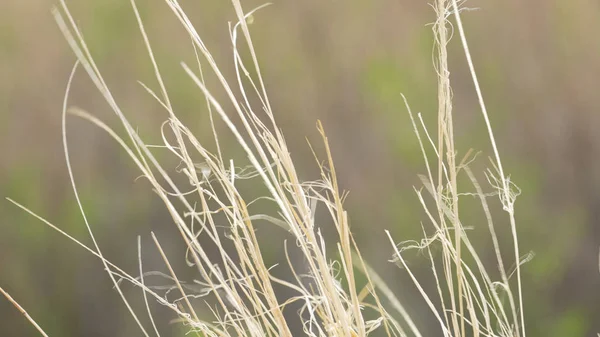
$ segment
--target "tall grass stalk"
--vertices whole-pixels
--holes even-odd
[[[161,336],[151,313],[151,298],[169,308],[195,334],[201,336],[297,336],[298,331],[292,331],[286,309],[292,302],[300,306],[298,313],[305,336],[364,337],[376,331],[387,336],[423,336],[406,307],[398,300],[389,286],[366,264],[352,235],[344,205],[345,194],[338,185],[334,162],[323,127],[317,124],[324,146],[324,161],[319,164],[320,178],[311,182],[300,179],[271,107],[251,38],[248,20],[253,11],[245,12],[239,0],[231,0],[238,20],[230,29],[236,78],[228,80],[177,0],[165,0],[191,39],[198,59],[195,65],[182,64],[182,68],[206,99],[214,140],[212,147],[200,142],[177,116],[134,0],[131,4],[151,62],[158,90],[143,85],[153,99],[164,108],[168,117],[161,131],[164,142],[162,147],[183,163],[187,184],[181,184],[155,156],[150,145],[142,139],[121,109],[107,85],[65,3],[61,0],[61,6],[52,11],[77,59],[67,86],[63,114],[63,142],[71,182],[93,245],[88,247],[18,203],[13,202],[80,245],[100,259],[143,336]],[[520,268],[521,261],[516,232],[514,201],[518,192],[504,171],[468,48],[457,1],[437,0],[432,5],[437,16],[433,28],[435,43],[434,63],[438,79],[438,127],[434,137],[426,128],[420,114],[415,117],[405,100],[425,161],[426,174],[422,176],[423,188],[414,189],[432,225],[423,227],[426,238],[417,243],[398,242],[388,231],[390,243],[395,252],[393,260],[405,270],[433,314],[443,336],[484,336],[525,337]],[[66,122],[68,114],[84,118],[105,131],[122,147],[163,202],[189,254],[189,265],[195,267],[200,288],[192,292],[178,277],[156,236],[152,233],[153,242],[160,253],[180,298],[173,301],[146,284],[141,242],[138,238],[139,275],[124,270],[105,259],[77,192],[76,180],[70,164]],[[447,46],[454,30],[458,30],[473,79],[494,154],[493,168],[486,172],[487,181],[495,189],[509,220],[513,237],[516,281],[510,282],[511,272],[505,268],[486,194],[468,165],[471,160],[470,152],[459,162],[453,134],[453,109]],[[300,268],[292,263],[286,247],[286,253],[291,280],[277,279],[265,262],[255,227],[256,220],[265,220],[285,229],[306,264]],[[459,215],[461,197],[468,188],[479,198],[492,238],[500,280],[494,280],[469,239]],[[68,99],[72,81],[78,68],[84,70],[120,120],[127,134],[123,137],[102,121],[81,109],[69,108]],[[408,249],[422,249],[429,259],[436,288],[431,291],[410,267],[402,253]],[[258,199],[268,200],[275,212],[268,214],[254,213],[250,206],[256,199],[245,195],[238,187],[242,179],[255,179],[266,188],[267,194]],[[242,169],[230,159],[220,145],[216,123],[223,123],[245,154],[251,169]],[[147,312],[134,309],[121,289],[124,280],[142,289]],[[316,208],[323,208],[335,228],[335,241],[326,243],[315,218]],[[212,316],[197,312],[190,297],[213,295]],[[211,72],[218,81],[218,88],[209,88],[204,80],[205,72]],[[275,291],[280,285],[294,295],[285,300],[279,300]],[[200,237],[211,242],[218,252],[216,259],[200,242]],[[470,179],[471,187],[459,187],[458,178],[462,173]],[[225,93],[226,101],[219,101],[213,93],[218,89]],[[359,283],[357,273],[364,273],[367,282]],[[442,247],[440,255],[431,251],[433,245]],[[145,325],[139,315],[149,315],[150,321]],[[438,163],[428,161],[433,150]],[[240,56],[242,52],[250,54],[249,62]],[[223,218],[227,222],[223,233]]]

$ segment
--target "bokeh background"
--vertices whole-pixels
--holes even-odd
[[[597,91],[600,86],[600,2],[590,0],[470,1],[465,4],[478,10],[463,13],[465,28],[507,172],[522,190],[516,205],[522,251],[533,251],[536,257],[523,268],[528,336],[595,336],[600,330],[600,273],[597,266],[600,241],[600,102]],[[403,299],[412,305],[419,324],[428,325],[426,310],[401,270],[387,261],[393,252],[382,230],[389,229],[398,241],[419,238],[422,212],[412,187],[420,184],[416,174],[425,172],[423,162],[400,93],[405,94],[414,112],[422,112],[426,123],[435,128],[436,80],[432,64],[432,10],[425,0],[381,1],[270,0],[273,4],[257,13],[251,27],[269,93],[279,121],[302,173],[313,179],[315,164],[305,138],[317,143],[316,119],[322,120],[331,143],[341,186],[351,192],[346,202],[354,232],[368,259]],[[75,58],[50,15],[54,0],[2,0],[0,4],[0,196],[14,199],[85,242],[90,243],[68,181],[61,140],[60,113],[67,77]],[[97,259],[4,199],[0,201],[0,285],[14,296],[51,336],[129,336],[139,334]],[[72,117],[67,124],[75,175],[89,219],[107,256],[131,272],[137,271],[136,237],[141,234],[146,264],[159,270],[160,260],[148,237],[154,230],[171,255],[181,254],[181,244],[164,209],[123,153],[109,137],[90,124]],[[68,3],[120,105],[146,139],[159,141],[159,125],[167,116],[136,81],[146,81],[153,87],[151,68],[128,0],[87,0]],[[208,130],[203,98],[178,64],[194,61],[189,39],[161,0],[139,0],[139,6],[178,112],[201,133]],[[459,157],[471,148],[481,152],[475,167],[481,172],[491,151],[459,42],[455,39],[450,51]],[[236,18],[228,1],[180,1],[220,63],[232,75],[227,22]],[[114,116],[83,73],[78,74],[70,102],[116,125]],[[6,300],[0,298],[0,336],[34,336],[38,334]],[[478,209],[467,205],[463,219],[485,246],[485,224]],[[165,336],[183,336],[167,311],[155,308]],[[505,218],[496,205],[502,243],[510,247]],[[232,157],[241,155],[224,131],[223,144]],[[265,246],[269,261],[276,262],[280,245]],[[190,281],[194,276],[179,260],[179,272]],[[247,10],[264,3],[258,0],[243,1]],[[415,256],[415,266],[425,262]],[[125,286],[127,294],[138,293]]]

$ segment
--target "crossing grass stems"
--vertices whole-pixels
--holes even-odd
[[[141,138],[111,93],[64,1],[52,13],[77,58],[67,85],[62,116],[64,152],[73,189],[93,245],[88,247],[15,200],[9,200],[100,259],[114,287],[144,336],[160,336],[149,302],[153,300],[169,308],[192,333],[199,336],[294,336],[283,310],[292,303],[299,304],[303,333],[308,336],[366,336],[375,331],[388,336],[423,336],[410,314],[383,279],[365,262],[351,232],[344,204],[345,193],[338,184],[334,162],[323,126],[317,123],[325,153],[315,154],[321,177],[313,181],[301,181],[271,107],[248,26],[256,9],[245,13],[239,0],[231,0],[238,20],[229,29],[236,77],[226,78],[180,4],[174,0],[165,1],[191,39],[196,56],[196,65],[180,64],[206,101],[214,142],[210,145],[200,142],[177,116],[135,2],[131,0],[132,9],[153,68],[157,91],[142,83],[149,96],[162,106],[168,117],[161,130],[164,143],[160,146],[181,161],[179,173],[187,177],[184,185],[153,155],[152,146]],[[428,225],[423,226],[424,240],[400,242],[387,231],[393,261],[405,271],[431,311],[443,336],[482,336],[525,337],[520,268],[529,257],[521,258],[517,237],[514,203],[519,191],[504,171],[461,21],[461,3],[455,0],[437,0],[431,4],[437,16],[432,26],[435,44],[434,63],[438,80],[437,132],[429,132],[420,114],[412,114],[407,98],[403,98],[424,158],[425,174],[421,176],[423,185],[414,190],[424,209]],[[172,291],[179,292],[175,301],[146,284],[145,277],[156,274],[143,270],[141,242],[138,237],[138,272],[125,271],[105,258],[78,195],[67,139],[67,115],[83,118],[105,131],[125,151],[164,204],[187,251],[187,263],[197,270],[198,286],[193,290],[179,279],[155,234],[150,234],[168,272],[161,275],[173,281]],[[493,152],[490,169],[484,172],[488,189],[495,191],[491,199],[468,166],[473,158],[470,151],[459,160],[453,136],[453,108],[447,47],[454,32],[464,50]],[[293,276],[289,281],[275,277],[264,260],[255,227],[256,220],[267,221],[286,230],[306,262],[301,272],[292,263],[286,248],[288,267]],[[494,279],[471,242],[460,218],[462,191],[468,189],[479,199],[492,239],[499,279]],[[121,122],[126,134],[121,135],[101,120],[82,109],[69,107],[69,95],[72,81],[79,68],[87,74]],[[500,202],[505,213],[510,225],[514,271],[507,270],[501,252],[488,202]],[[252,201],[238,189],[239,181],[253,178],[266,187],[267,194],[259,198],[269,202],[276,211],[271,214],[254,213],[251,208]],[[224,124],[248,158],[248,168],[239,168],[226,154],[220,145],[216,123]],[[403,255],[409,249],[420,249],[428,258],[435,289],[425,289],[423,280],[415,274]],[[323,208],[335,228],[335,242],[326,242],[315,220],[316,208]],[[145,311],[135,310],[121,289],[124,281],[139,287],[144,297]],[[214,305],[209,312],[198,313],[190,297],[214,295]],[[219,101],[203,79],[209,71],[217,80],[218,89],[225,93],[225,101]],[[47,334],[8,293],[0,289],[42,335]],[[216,259],[199,242],[199,234],[211,241],[218,252]],[[275,286],[284,286],[294,295],[282,302],[276,297]],[[459,186],[458,175],[465,175],[471,185]],[[218,228],[227,219],[226,235]],[[141,315],[148,315],[150,323],[142,324]],[[367,281],[358,285],[358,276]],[[334,252],[326,251],[326,246],[335,248]],[[251,57],[241,58],[242,51]]]

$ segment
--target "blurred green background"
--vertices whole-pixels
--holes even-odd
[[[597,265],[600,242],[600,121],[598,91],[600,84],[600,3],[591,0],[471,1],[466,4],[479,10],[465,12],[463,18],[472,53],[507,170],[523,192],[516,203],[521,249],[537,255],[523,269],[528,336],[595,336],[600,330],[600,276]],[[317,144],[316,119],[322,120],[330,140],[341,186],[350,191],[347,203],[353,230],[368,259],[385,277],[402,299],[412,304],[420,324],[427,325],[426,310],[401,270],[387,262],[393,252],[382,230],[390,229],[397,241],[419,238],[422,212],[412,187],[420,185],[416,174],[424,172],[423,160],[400,94],[405,94],[414,112],[420,112],[433,129],[436,117],[436,81],[432,63],[432,22],[435,14],[425,0],[382,1],[270,0],[273,4],[257,13],[251,29],[274,110],[303,175],[313,179],[315,164],[304,137]],[[54,0],[2,0],[0,10],[0,196],[14,199],[85,242],[91,244],[69,184],[61,142],[60,116],[65,84],[75,58],[50,15]],[[0,201],[0,285],[14,296],[51,336],[130,336],[139,334],[97,259],[4,199]],[[68,134],[76,180],[91,223],[107,257],[134,274],[137,269],[136,237],[140,234],[149,268],[161,268],[160,258],[151,245],[148,232],[155,231],[171,255],[182,254],[180,239],[173,234],[171,220],[146,183],[134,180],[139,174],[115,143],[91,124],[72,118],[68,120]],[[138,83],[137,79],[157,86],[128,0],[70,1],[69,6],[118,102],[145,138],[159,142],[159,125],[167,116]],[[194,62],[190,41],[166,5],[159,0],[140,0],[138,4],[177,110],[204,139],[210,138],[203,98],[181,69],[179,62]],[[454,95],[456,135],[460,157],[471,148],[482,152],[474,168],[480,171],[489,164],[490,146],[458,39],[449,48]],[[180,1],[219,62],[233,76],[227,22],[236,19],[228,1]],[[82,72],[77,77],[70,102],[116,125],[114,116]],[[0,298],[0,336],[34,336],[38,334],[9,302]],[[467,205],[462,219],[485,244],[486,227],[479,209]],[[183,336],[167,310],[155,307],[164,336]],[[496,205],[502,243],[510,247],[506,219]],[[230,156],[240,156],[225,130],[222,139]],[[274,264],[280,246],[264,247]],[[190,281],[194,275],[180,261],[179,270]],[[243,1],[247,11],[263,1]],[[126,286],[124,290],[137,301],[138,292]]]

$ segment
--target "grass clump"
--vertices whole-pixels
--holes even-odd
[[[70,114],[86,119],[107,132],[126,152],[164,204],[187,250],[188,264],[196,269],[198,286],[193,291],[179,279],[156,236],[152,233],[153,240],[164,261],[178,298],[173,301],[146,284],[145,277],[152,274],[143,270],[139,239],[139,272],[126,272],[105,258],[85,215],[84,206],[77,200],[94,246],[87,247],[45,220],[39,218],[101,259],[110,278],[144,336],[160,335],[149,305],[151,299],[171,309],[190,332],[199,336],[297,336],[299,332],[309,336],[332,336],[361,337],[376,333],[388,336],[423,336],[410,314],[380,277],[365,262],[351,232],[344,204],[345,194],[337,182],[334,162],[323,127],[318,123],[324,150],[323,161],[317,161],[321,177],[313,181],[301,181],[272,110],[248,27],[252,13],[244,11],[239,0],[232,1],[238,20],[230,29],[236,78],[227,79],[177,0],[165,0],[189,36],[197,56],[197,65],[182,64],[182,68],[205,98],[213,132],[213,149],[198,140],[194,134],[176,115],[134,0],[131,4],[151,61],[159,90],[144,87],[169,115],[161,130],[164,143],[159,147],[168,150],[179,162],[185,181],[173,176],[151,150],[156,147],[145,142],[129,121],[114,98],[65,4],[54,10],[55,18],[77,57],[67,88],[63,114],[63,140],[72,186],[77,197],[77,187],[70,163],[66,131],[66,116]],[[522,260],[517,242],[514,203],[517,189],[504,172],[470,56],[460,17],[460,5],[454,0],[439,0],[432,4],[436,14],[434,32],[436,51],[434,59],[438,77],[438,133],[429,132],[419,116],[409,113],[425,159],[426,174],[422,176],[423,188],[415,190],[432,226],[424,226],[425,239],[420,242],[398,242],[388,233],[390,246],[395,252],[393,260],[407,272],[433,314],[443,336],[525,336],[520,267]],[[489,198],[468,166],[472,158],[469,151],[460,162],[453,138],[452,95],[446,49],[453,27],[458,31],[471,72],[494,153],[492,168],[485,174],[508,216],[512,233],[515,282],[511,281],[512,272],[505,267],[488,204]],[[495,280],[471,243],[461,220],[459,202],[465,189],[458,183],[461,173],[467,176],[482,205],[492,240],[500,279]],[[68,99],[72,80],[78,68],[82,67],[121,122],[126,134],[120,135],[102,121],[81,109],[69,108]],[[286,253],[291,279],[285,280],[274,276],[264,259],[255,223],[260,220],[285,229],[289,236]],[[430,261],[435,288],[432,293],[423,287],[424,282],[411,269],[403,256],[406,249],[424,250]],[[220,147],[217,123],[224,123],[250,164],[240,169]],[[121,289],[124,280],[142,289],[147,312],[135,310]],[[250,197],[239,188],[240,182],[250,178],[265,187],[266,195]],[[321,208],[329,219],[319,219],[319,223],[331,223],[335,230],[335,240],[325,240],[314,214]],[[197,312],[191,298],[213,296],[210,314]],[[293,331],[286,309],[294,303],[303,331]],[[251,205],[258,200],[269,204],[273,212],[266,214],[253,212]],[[217,79],[218,89],[208,87],[203,78],[208,71]],[[289,250],[302,256],[304,263],[301,268],[291,262]],[[276,287],[283,287],[293,295],[282,301],[277,295]],[[142,324],[141,314],[150,317],[150,324]],[[224,91],[224,100],[217,99],[216,90]],[[441,247],[439,255],[430,250],[433,245]],[[430,151],[435,154],[436,162],[428,161]],[[250,57],[241,57],[242,50]],[[448,22],[453,16],[454,27]]]

